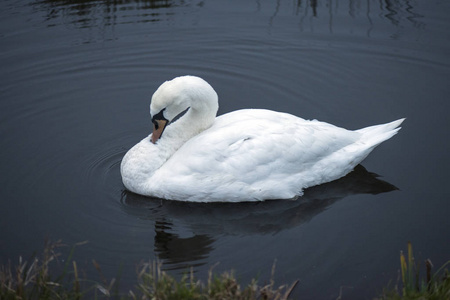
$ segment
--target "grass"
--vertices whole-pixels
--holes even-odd
[[[449,260],[433,274],[432,269],[433,265],[430,259],[425,260],[425,275],[421,277],[420,270],[420,264],[415,262],[413,254],[412,244],[408,241],[407,248],[407,252],[406,257],[402,250],[400,253],[400,257],[401,289],[397,286],[392,289],[385,289],[382,296],[378,299],[388,300],[407,299],[422,299],[433,300],[450,299],[450,275],[447,268],[450,264]]]
[[[219,275],[215,275],[211,268],[206,284],[196,279],[192,271],[182,277],[179,282],[165,272],[161,270],[161,266],[154,262],[151,264],[144,264],[139,272],[137,289],[141,296],[136,296],[134,292],[130,291],[131,299],[243,299],[287,299],[297,283],[296,281],[291,286],[284,285],[276,288],[272,279],[269,284],[260,287],[255,279],[243,289],[232,272],[225,272]]]
[[[272,275],[268,284],[259,285],[255,278],[243,288],[232,271],[216,274],[210,269],[207,281],[203,282],[196,278],[192,270],[186,274],[179,280],[163,271],[160,263],[155,262],[140,264],[137,273],[137,280],[134,288],[126,293],[120,292],[118,281],[114,279],[108,281],[103,275],[99,264],[93,260],[93,265],[100,275],[100,281],[88,280],[80,277],[80,271],[73,257],[75,247],[85,243],[76,244],[71,250],[64,264],[59,260],[60,254],[57,250],[64,245],[59,241],[55,243],[46,243],[43,253],[39,256],[35,255],[27,262],[20,257],[17,265],[13,266],[9,263],[0,267],[0,300],[35,299],[148,299],[162,300],[181,299],[205,300],[216,299],[233,299],[240,300],[249,299],[280,300],[289,298],[298,281],[288,285],[275,286],[274,280],[275,264],[272,270]],[[433,274],[431,260],[425,260],[425,275],[421,276],[419,272],[419,264],[415,262],[411,243],[408,243],[406,256],[402,251],[400,255],[400,278],[398,284],[392,289],[385,289],[382,295],[376,299],[380,300],[439,299],[450,299],[450,276],[447,267],[450,261],[446,263]],[[59,276],[53,276],[54,270],[60,268]],[[346,299],[341,294],[337,299]]]
[[[100,282],[80,278],[77,263],[72,259],[75,247],[72,248],[59,276],[53,277],[51,271],[54,264],[61,265],[60,253],[55,250],[62,246],[61,242],[46,243],[43,253],[39,256],[33,256],[28,263],[21,256],[17,265],[13,267],[10,263],[0,267],[0,299],[5,300],[32,299],[154,299],[162,300],[181,299],[203,300],[216,299],[234,299],[238,300],[267,299],[281,300],[288,299],[298,281],[290,285],[275,286],[273,279],[267,284],[260,286],[255,278],[245,288],[241,286],[232,271],[217,275],[210,269],[206,284],[196,279],[192,271],[186,274],[179,280],[163,271],[160,263],[153,262],[141,264],[137,273],[137,282],[134,289],[120,295],[118,282],[114,279],[107,281],[103,275],[97,262],[92,261],[100,276]],[[274,273],[274,267],[272,271],[272,278]]]

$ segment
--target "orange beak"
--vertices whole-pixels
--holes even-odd
[[[151,138],[151,142],[154,144],[156,144],[157,140],[161,137],[166,126],[168,122],[167,120],[156,120],[153,126],[153,130]]]

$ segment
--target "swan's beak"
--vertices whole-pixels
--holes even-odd
[[[155,120],[153,126],[153,132],[151,138],[151,142],[156,145],[156,141],[161,137],[166,126],[168,122],[167,120]]]

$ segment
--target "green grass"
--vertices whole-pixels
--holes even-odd
[[[260,286],[255,278],[243,288],[231,271],[216,275],[211,269],[206,283],[196,279],[192,271],[186,274],[179,280],[163,271],[160,263],[153,262],[141,264],[137,273],[136,287],[126,293],[120,293],[118,282],[114,279],[108,281],[102,274],[99,264],[93,260],[93,264],[100,276],[100,281],[94,281],[81,278],[77,263],[72,259],[75,247],[72,248],[59,276],[52,277],[51,267],[56,263],[60,263],[59,259],[60,254],[55,250],[62,246],[61,242],[47,243],[43,252],[39,257],[35,256],[29,262],[25,261],[20,257],[17,266],[8,265],[0,267],[0,300],[32,299],[156,299],[160,300],[199,299],[234,299],[238,300],[265,299],[272,299],[277,300],[288,299],[298,281],[290,285],[276,286],[272,278],[268,284]],[[274,267],[271,274],[273,279]]]
[[[260,286],[255,278],[249,284],[242,286],[231,271],[217,274],[210,269],[207,281],[203,282],[196,278],[192,270],[188,272],[178,280],[164,271],[160,263],[154,262],[141,264],[138,269],[134,288],[126,292],[121,291],[116,279],[107,280],[103,275],[99,264],[93,259],[93,265],[99,274],[99,280],[95,281],[82,278],[77,264],[73,257],[75,247],[84,243],[73,246],[64,264],[59,260],[60,254],[57,249],[63,246],[60,241],[55,243],[46,243],[44,250],[40,255],[35,255],[27,262],[21,257],[16,265],[8,264],[0,267],[0,300],[35,299],[148,299],[162,300],[181,299],[206,300],[215,299],[219,300],[230,299],[242,300],[247,299],[269,299],[280,300],[289,298],[298,281],[288,285],[275,286],[274,278],[275,265],[272,269],[272,275],[269,283]],[[408,243],[406,256],[402,251],[400,255],[400,280],[394,288],[386,288],[378,299],[382,300],[413,299],[450,299],[450,277],[448,268],[450,261],[446,263],[435,272],[432,272],[432,264],[430,260],[425,260],[425,274],[419,274],[419,264],[415,262],[411,243]],[[58,276],[53,275],[55,269],[60,270]],[[340,295],[337,299],[346,299],[344,295]]]
[[[446,300],[450,300],[450,275],[447,268],[450,264],[450,260],[442,266],[433,274],[432,269],[433,265],[430,259],[425,260],[425,275],[420,275],[420,264],[415,262],[413,254],[412,244],[408,241],[407,248],[407,254],[400,252],[401,289],[397,286],[392,289],[385,289],[382,296],[377,299],[390,300],[394,300],[401,299],[405,300],[409,299]]]

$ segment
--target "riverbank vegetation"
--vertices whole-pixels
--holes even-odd
[[[32,299],[154,299],[162,300],[177,299],[235,299],[239,300],[250,299],[288,299],[297,282],[276,287],[272,278],[269,283],[260,286],[255,278],[246,286],[242,286],[231,271],[216,275],[211,268],[206,283],[197,279],[192,271],[187,273],[178,280],[161,269],[161,264],[156,262],[142,263],[138,268],[136,285],[134,289],[127,292],[120,291],[118,282],[114,279],[108,281],[103,275],[99,264],[93,259],[93,265],[97,269],[100,278],[98,282],[80,277],[82,273],[73,257],[75,247],[70,251],[69,256],[62,265],[62,270],[58,276],[54,276],[52,265],[62,263],[58,250],[62,245],[61,242],[47,243],[42,254],[34,257],[27,261],[20,257],[18,263],[14,266],[10,263],[5,266],[0,266],[0,299],[5,300]],[[273,278],[274,268],[271,273]]]
[[[100,280],[95,281],[81,277],[82,272],[73,258],[75,245],[65,260],[61,259],[59,249],[62,245],[60,241],[55,243],[47,243],[42,253],[25,261],[21,256],[16,264],[9,263],[0,267],[0,299],[5,300],[32,299],[159,299],[163,300],[176,299],[274,299],[278,300],[289,299],[298,281],[286,285],[276,286],[273,278],[275,268],[272,269],[272,277],[268,283],[261,285],[254,278],[246,287],[240,284],[232,271],[216,274],[210,269],[206,282],[197,279],[192,271],[188,272],[178,280],[161,269],[161,264],[156,262],[144,263],[139,266],[135,287],[127,292],[121,291],[117,279],[106,280],[101,271],[99,264],[93,260],[93,264],[99,275]],[[412,245],[408,242],[407,253],[400,252],[400,268],[401,278],[394,288],[384,290],[381,296],[375,299],[386,300],[409,299],[450,299],[450,277],[448,268],[450,261],[445,264],[434,273],[432,271],[432,264],[430,260],[425,261],[425,274],[419,274],[419,264],[415,262],[412,250]],[[58,265],[60,270],[57,275],[53,274],[55,269],[52,265]],[[341,295],[338,299],[345,299],[345,295]]]
[[[385,300],[410,299],[420,299],[433,300],[450,299],[450,275],[447,268],[450,264],[449,260],[435,272],[432,271],[433,265],[430,259],[425,260],[424,264],[425,270],[425,274],[421,274],[421,264],[414,259],[412,244],[408,241],[406,256],[403,252],[400,252],[400,263],[401,285],[397,284],[393,289],[385,288],[382,296],[376,299]]]

